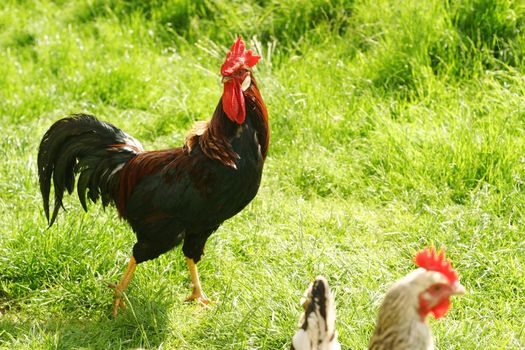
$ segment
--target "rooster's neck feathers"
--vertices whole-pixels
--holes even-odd
[[[261,155],[265,160],[269,144],[269,128],[266,108],[254,79],[252,79],[252,85],[244,92],[244,96],[246,104],[246,119],[243,125],[238,125],[230,121],[223,110],[222,102],[220,101],[213,115],[212,119],[208,122],[197,122],[192,130],[186,139],[184,147],[188,155],[198,144],[202,151],[208,158],[217,160],[229,167],[236,168],[236,161],[240,158],[233,148],[231,142],[233,138],[237,137],[246,123],[250,123],[255,130],[261,147]]]
[[[239,155],[234,151],[229,139],[216,129],[220,128],[220,124],[216,123],[212,123],[213,119],[209,122],[197,122],[194,127],[191,133],[187,136],[186,141],[184,146],[188,154],[192,151],[194,147],[198,144],[205,155],[209,158],[218,160],[225,165],[236,169],[236,160],[239,159]]]

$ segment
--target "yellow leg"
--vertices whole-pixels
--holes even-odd
[[[137,264],[133,255],[130,259],[129,263],[121,281],[117,286],[111,285],[109,286],[115,290],[115,295],[113,311],[113,316],[116,317],[119,307],[123,309],[125,308],[125,304],[121,297],[122,297],[122,293],[126,290],[133,275],[133,273]]]
[[[189,269],[193,287],[192,294],[185,301],[192,301],[194,300],[198,302],[203,306],[208,305],[210,301],[203,292],[201,286],[199,277],[197,267],[195,263],[192,259],[186,257],[186,262]]]

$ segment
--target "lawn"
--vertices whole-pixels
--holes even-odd
[[[345,349],[365,349],[384,293],[393,282],[413,269],[412,255],[426,245],[445,246],[469,293],[455,300],[447,317],[430,322],[438,349],[525,349],[525,4],[519,0],[409,1],[382,0],[148,1],[86,0],[72,1],[5,0],[0,7],[0,349],[288,349],[301,311],[299,300],[308,283],[318,274],[326,276],[336,296],[338,336]],[[36,157],[41,136],[54,121],[73,112],[88,112],[116,125],[140,140],[148,150],[180,146],[194,122],[210,118],[222,93],[219,70],[226,52],[238,34],[263,56],[254,73],[270,114],[271,139],[261,187],[255,201],[211,236],[199,267],[204,288],[213,303],[208,309],[182,302],[189,292],[189,277],[180,248],[139,266],[127,292],[128,308],[115,319],[111,318],[112,292],[107,285],[120,279],[136,239],[128,225],[118,219],[115,209],[92,205],[85,214],[75,194],[68,197],[55,225],[48,230],[37,180]]]

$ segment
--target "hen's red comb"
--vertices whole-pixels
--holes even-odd
[[[452,284],[458,280],[458,276],[457,272],[453,269],[450,260],[445,260],[445,252],[443,248],[437,253],[434,247],[426,248],[415,255],[415,261],[416,265],[430,271],[434,271],[442,273]]]
[[[221,67],[221,75],[226,76],[232,75],[235,71],[243,66],[249,68],[253,67],[258,62],[261,57],[253,54],[252,50],[245,50],[245,44],[240,36],[233,44],[231,48],[226,57],[225,61]]]

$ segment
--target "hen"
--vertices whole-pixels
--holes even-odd
[[[450,296],[465,294],[465,287],[459,283],[457,272],[453,269],[450,261],[446,260],[444,249],[437,253],[434,248],[428,248],[416,254],[415,263],[420,267],[395,283],[386,294],[380,309],[376,327],[369,343],[369,350],[397,350],[403,349],[426,350],[435,349],[431,331],[426,320],[427,316],[431,314],[437,319],[445,316],[451,305]]]
[[[90,115],[78,114],[56,121],[44,135],[39,148],[38,161],[39,178],[45,213],[50,225],[54,223],[62,203],[64,190],[71,194],[75,185],[75,175],[78,174],[77,189],[81,204],[86,211],[86,194],[93,203],[100,198],[104,206],[114,203],[120,216],[130,224],[137,238],[128,266],[120,283],[115,288],[114,317],[124,304],[121,298],[131,279],[137,264],[157,257],[183,242],[182,248],[191,276],[193,291],[187,300],[195,300],[206,305],[210,301],[202,291],[196,264],[200,260],[207,239],[222,223],[242,210],[255,196],[258,191],[269,144],[269,129],[267,111],[251,70],[261,58],[245,48],[244,42],[239,37],[231,47],[221,68],[223,93],[210,121],[206,123],[199,123],[187,138],[183,147],[159,151],[145,151],[137,140],[111,124],[101,121]],[[50,217],[49,199],[52,181],[54,185],[54,208]]]
[[[296,332],[292,340],[291,350],[340,350],[341,346],[337,340],[337,333],[335,329],[335,321],[336,313],[334,300],[327,281],[323,276],[317,276],[315,280],[308,286],[301,301],[304,311],[301,316],[299,322],[300,330]]]

